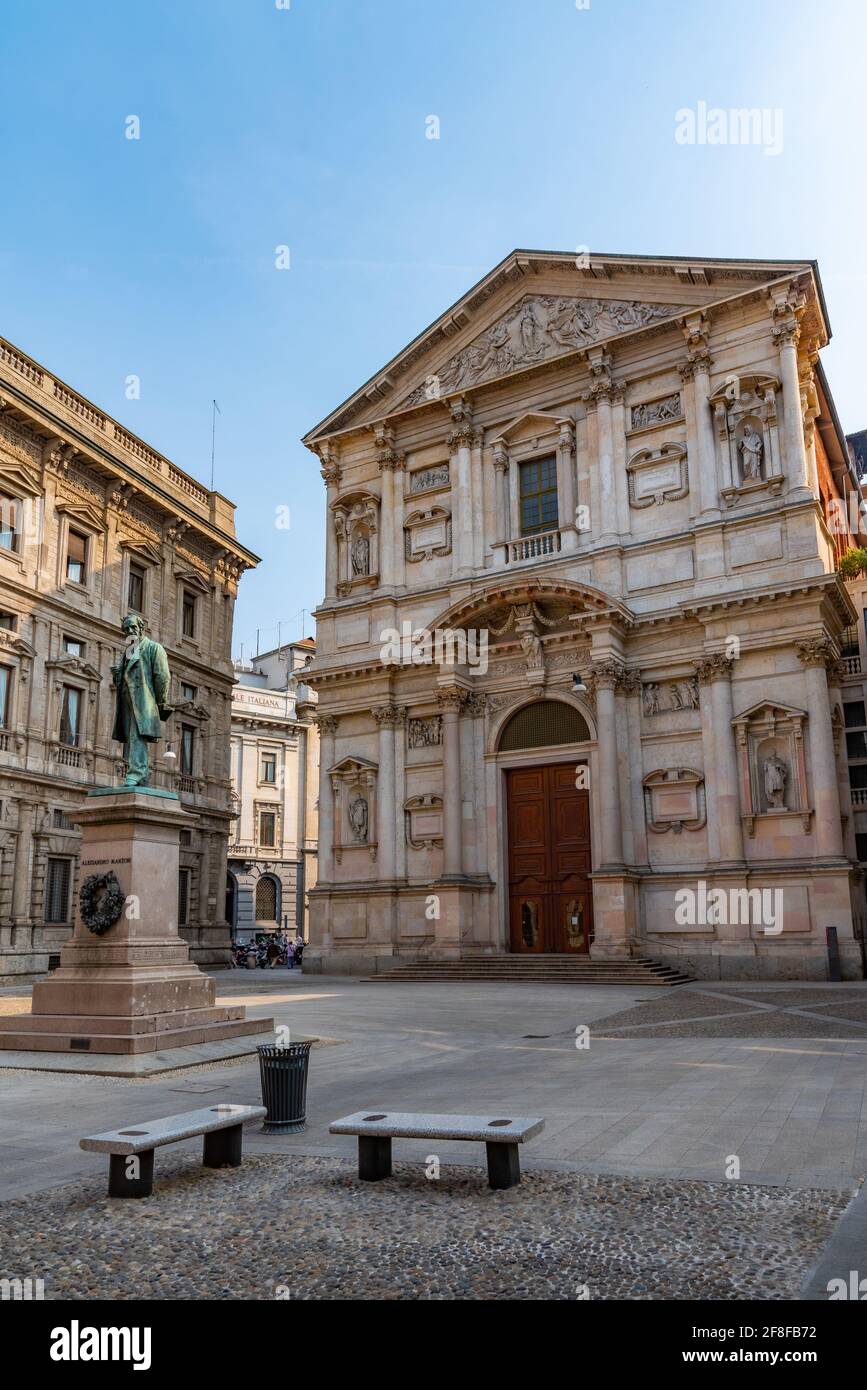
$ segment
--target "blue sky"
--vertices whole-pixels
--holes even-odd
[[[593,1],[583,11],[571,0],[292,0],[288,11],[269,0],[3,0],[0,120],[4,168],[0,247],[1,332],[205,483],[209,482],[211,399],[219,401],[215,485],[238,503],[238,534],[265,562],[241,583],[235,649],[261,647],[314,630],[309,614],[322,595],[324,490],[316,461],[297,440],[514,247],[668,254],[818,258],[835,337],[824,359],[845,430],[866,426],[864,325],[867,320],[864,58],[867,8],[861,0]],[[702,101],[713,107],[760,107],[783,112],[783,153],[768,156],[761,147],[682,146],[675,141],[675,111]],[[141,399],[126,400],[123,386],[130,373],[141,378]],[[290,247],[291,269],[274,267],[278,245]],[[429,115],[440,117],[440,140],[424,138]],[[130,114],[142,121],[139,141],[124,137]],[[276,527],[277,508],[289,506],[291,527]]]

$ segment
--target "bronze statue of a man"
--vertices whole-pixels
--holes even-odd
[[[163,646],[144,635],[144,619],[134,614],[127,614],[121,623],[127,642],[121,661],[111,668],[116,694],[113,739],[123,743],[127,770],[124,786],[147,786],[149,771],[148,745],[162,738],[162,722],[171,716],[173,709],[166,703],[169,691],[170,676],[167,656]]]

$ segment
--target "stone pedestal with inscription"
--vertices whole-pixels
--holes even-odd
[[[104,929],[98,915],[107,904],[104,885],[99,885],[89,928],[77,902],[74,935],[61,951],[61,964],[51,977],[33,985],[32,1013],[0,1019],[0,1049],[93,1054],[146,1054],[272,1032],[273,1019],[247,1020],[244,1007],[215,1005],[215,982],[189,960],[189,948],[178,933],[179,831],[191,820],[174,794],[151,788],[93,789],[75,818],[82,827],[79,894],[83,884],[113,874],[124,900],[118,919]]]

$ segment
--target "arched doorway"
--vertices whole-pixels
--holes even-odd
[[[553,751],[575,750],[575,760],[545,763],[525,762],[505,770],[509,934],[511,952],[538,954],[549,953],[588,953],[592,937],[592,908],[590,799],[581,746],[590,743],[590,731],[582,714],[574,706],[558,700],[541,700],[520,709],[504,724],[498,743],[498,753],[512,753],[544,748]]]

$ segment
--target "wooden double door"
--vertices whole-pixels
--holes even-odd
[[[507,770],[508,861],[511,952],[526,953],[587,953],[592,937],[591,841],[589,791],[577,789],[574,763]]]

